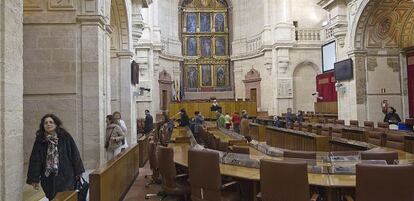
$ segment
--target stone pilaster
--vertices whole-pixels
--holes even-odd
[[[22,187],[24,179],[23,166],[23,58],[23,0],[0,0],[0,171],[0,200],[15,201],[19,201],[23,199]]]
[[[82,82],[81,86],[82,94],[82,101],[81,105],[82,113],[81,117],[83,140],[83,158],[86,168],[95,168],[105,162],[104,153],[105,121],[105,117],[108,110],[106,102],[105,84],[106,60],[107,60],[105,51],[108,51],[107,36],[104,24],[108,24],[101,15],[95,16],[79,16],[78,19],[81,25],[81,50],[81,78]]]

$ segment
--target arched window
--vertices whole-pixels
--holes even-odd
[[[228,6],[225,0],[191,0],[185,2],[182,8],[181,22],[184,62],[184,77],[185,89],[188,91],[218,91],[231,90],[229,72],[230,74],[229,43],[228,8]]]

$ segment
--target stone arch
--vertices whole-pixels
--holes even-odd
[[[128,11],[127,9],[125,0],[111,0],[110,23],[110,29],[112,29],[111,40],[111,48],[112,50],[123,51],[129,51],[130,47],[131,47],[131,43],[129,35],[129,24]]]
[[[307,111],[314,111],[314,99],[311,94],[316,91],[316,75],[320,73],[320,69],[314,62],[304,61],[295,66],[294,70],[292,71],[293,89],[293,109],[296,113],[298,110]]]
[[[383,100],[388,100],[398,111],[402,111],[403,116],[408,116],[405,111],[408,111],[408,97],[402,92],[407,90],[408,85],[401,80],[407,80],[406,65],[402,61],[406,60],[405,53],[400,53],[401,50],[414,47],[414,7],[414,2],[411,0],[396,0],[392,1],[370,0],[363,0],[357,9],[351,29],[350,43],[353,51],[350,56],[353,57],[354,63],[356,86],[356,98],[357,104],[365,105],[366,109],[366,116],[363,118],[375,121],[381,121],[383,116],[377,105]],[[381,93],[381,96],[371,95]]]
[[[192,1],[193,0],[179,0],[178,6],[181,7],[186,3],[188,3]],[[232,5],[232,0],[222,0],[226,2],[229,9],[231,9],[233,4]]]
[[[173,83],[171,75],[165,70],[164,70],[159,73],[159,79],[158,81],[159,85],[160,105],[160,109],[164,111],[167,110],[168,110],[168,104],[171,102],[172,86]]]
[[[254,99],[255,98],[257,103],[257,107],[260,108],[261,106],[261,87],[260,82],[261,84],[261,79],[260,74],[256,69],[252,68],[251,70],[247,72],[245,76],[245,80],[243,80],[243,82],[245,86],[245,97],[250,99]],[[256,95],[250,94],[252,93],[256,93]]]

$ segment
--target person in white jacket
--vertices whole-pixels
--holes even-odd
[[[113,114],[113,116],[117,123],[121,128],[122,130],[125,134],[126,136],[127,132],[127,127],[125,123],[121,118],[121,113],[117,111],[116,110]],[[122,144],[121,149],[122,150],[127,149],[125,148],[129,148],[128,147],[127,139],[125,138]]]

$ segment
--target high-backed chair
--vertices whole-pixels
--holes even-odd
[[[364,121],[364,128],[367,129],[374,129],[374,122],[370,121]]]
[[[397,149],[400,150],[404,150],[405,146],[405,142],[404,144],[405,139],[404,135],[400,133],[391,131],[389,131],[385,133],[386,137],[385,138],[385,146],[391,148]]]
[[[150,185],[155,184],[160,182],[159,177],[159,173],[157,156],[156,151],[157,147],[156,143],[152,140],[150,140],[148,147],[148,152],[149,162],[150,168],[152,172],[152,175],[145,175],[145,178],[150,177],[151,177],[151,179],[147,184],[146,182],[145,187],[147,187],[147,189]]]
[[[381,152],[367,151],[363,151],[365,152],[361,152],[361,160],[384,160],[389,164],[393,164],[395,160],[398,160],[398,153],[396,152]]]
[[[340,127],[332,127],[331,134],[332,137],[340,137],[341,139],[342,135],[342,128]]]
[[[325,136],[329,136],[327,137],[331,136],[331,127],[325,126],[325,125],[321,127],[320,135]]]
[[[345,125],[345,121],[343,120],[336,120],[335,123],[341,125]]]
[[[358,120],[350,120],[350,126],[353,127],[359,127],[359,123]]]
[[[387,131],[389,128],[389,123],[383,122],[378,122],[377,124],[377,128],[375,130],[383,131]]]
[[[301,130],[301,124],[297,122],[296,122],[294,123],[293,124],[293,129],[296,130]]]
[[[219,154],[215,152],[208,151],[194,150],[189,150],[188,155],[188,159],[189,177],[191,189],[191,201],[235,201],[240,200],[240,196],[238,192],[227,191],[232,186],[236,186],[237,182],[230,182],[223,185],[222,184],[221,176],[219,166]]]
[[[244,154],[248,154],[248,155],[250,154],[250,150],[249,147],[244,146],[240,146],[234,145],[230,147],[231,152],[235,153]]]
[[[316,159],[316,152],[299,151],[285,150],[283,153],[283,157],[288,158],[293,158],[310,159]]]
[[[356,164],[356,201],[390,201],[394,200],[403,201],[414,201],[414,165],[380,165],[360,164]],[[354,200],[351,196],[346,196],[346,201],[352,201]]]
[[[259,196],[258,196],[260,200],[265,201],[272,201],[276,200],[287,201],[296,201],[317,200],[318,195],[314,194],[311,199],[310,192],[308,180],[307,168],[307,164],[303,162],[301,163],[295,162],[279,161],[275,161],[264,159],[260,160],[260,178],[261,192]]]
[[[180,196],[184,197],[184,200],[187,200],[188,196],[190,193],[190,189],[188,183],[182,182],[178,182],[179,178],[188,176],[187,174],[183,175],[176,175],[176,169],[175,164],[173,159],[174,155],[173,149],[169,147],[158,146],[158,153],[159,169],[161,176],[161,185],[164,196],[163,198],[169,195]]]
[[[368,130],[367,132],[366,130],[367,136],[367,142],[378,146],[385,146],[385,137],[384,133],[380,131]]]

